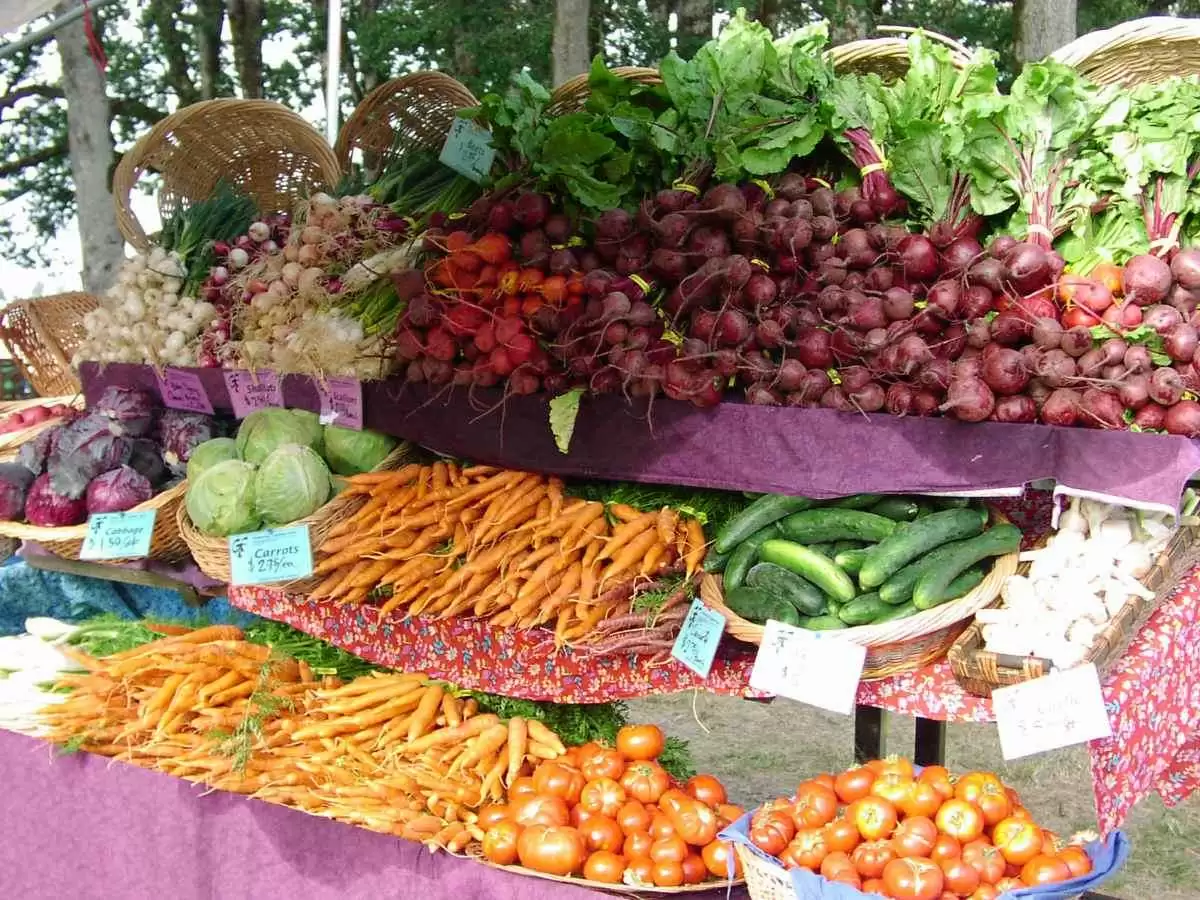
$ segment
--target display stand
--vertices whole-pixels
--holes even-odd
[[[71,560],[49,554],[31,553],[22,557],[26,563],[33,568],[76,576],[94,578],[126,584],[165,589],[177,592],[188,606],[197,608],[203,605],[209,594],[203,593],[194,586],[186,582],[150,571],[81,560]]]

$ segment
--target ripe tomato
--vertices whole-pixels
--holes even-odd
[[[930,857],[938,837],[938,829],[932,820],[920,816],[907,819],[900,823],[892,835],[890,842],[893,849],[898,857]]]
[[[891,860],[885,868],[883,876],[884,885],[888,895],[899,900],[940,900],[944,886],[944,876],[940,867],[929,859],[913,858]]]
[[[961,858],[944,860],[940,862],[945,880],[945,887],[956,894],[965,896],[971,894],[979,888],[982,882],[980,874],[975,868]]]
[[[997,900],[999,893],[993,885],[987,884],[981,884],[966,900]]]
[[[489,804],[480,809],[476,823],[480,829],[486,832],[490,827],[500,821],[512,819],[510,807],[506,804]]]
[[[684,859],[681,864],[683,875],[684,884],[697,884],[704,881],[708,875],[707,867],[700,855],[693,853],[689,853]]]
[[[582,837],[576,829],[566,826],[531,825],[522,832],[518,841],[518,857],[523,867],[554,875],[565,876],[579,871],[587,857]]]
[[[577,803],[586,781],[578,769],[556,761],[547,761],[538,766],[533,775],[533,784],[539,794],[560,797],[570,805]]]
[[[788,846],[795,833],[795,827],[791,818],[779,812],[774,812],[757,816],[752,820],[749,836],[752,843],[767,854],[777,856]]]
[[[671,821],[661,811],[657,811],[653,814],[648,832],[655,841],[675,836],[677,833]]]
[[[681,864],[675,861],[668,860],[661,862],[654,862],[652,880],[654,885],[660,887],[675,887],[684,884],[684,875]]]
[[[974,841],[964,845],[962,851],[962,858],[980,874],[981,881],[986,884],[995,884],[1004,876],[1006,865],[1004,858],[998,849],[984,841]]]
[[[845,870],[856,871],[853,863],[847,853],[840,851],[831,851],[822,862],[819,871],[822,876],[828,879],[832,879],[837,873]]]
[[[716,808],[727,802],[727,795],[724,786],[715,776],[704,774],[697,774],[687,781],[684,789],[686,793],[695,799],[711,807]]]
[[[650,886],[654,884],[653,880],[654,862],[647,857],[627,858],[626,871],[635,885],[644,886]]]
[[[930,854],[930,858],[939,863],[945,860],[960,858],[962,853],[962,847],[959,841],[953,837],[949,835],[939,833],[933,849]]]
[[[924,768],[916,780],[932,785],[944,801],[954,796],[954,785],[948,770],[944,766],[932,765]]]
[[[829,881],[846,884],[857,890],[861,889],[862,882],[861,878],[852,867],[847,869],[841,869],[828,878]]]
[[[733,878],[741,877],[741,865],[732,844],[725,841],[715,840],[703,848],[701,856],[709,873],[718,878],[725,879],[729,877],[729,864],[732,860],[733,868]]]
[[[627,798],[624,788],[616,781],[608,777],[601,777],[586,783],[579,797],[578,805],[587,812],[613,818],[617,815]]]
[[[579,767],[585,779],[591,781],[603,778],[618,780],[625,771],[626,761],[623,755],[616,751],[602,748],[590,754],[586,760],[582,761]]]
[[[789,845],[790,855],[797,865],[816,872],[829,852],[829,848],[825,841],[823,828],[806,827],[798,829],[794,838]]]
[[[670,785],[670,777],[657,762],[638,761],[629,764],[619,782],[629,796],[643,803],[656,803]]]
[[[644,724],[642,725],[625,725],[617,733],[616,749],[628,760],[639,761],[653,760],[661,754],[665,745],[665,737],[658,725]]]
[[[984,792],[974,804],[979,808],[984,820],[985,826],[994,826],[1000,821],[1010,816],[1011,812],[1011,803],[1006,795]]]
[[[578,804],[570,808],[570,825],[577,828],[581,827],[583,823],[595,816],[596,814],[585,810],[582,806]]]
[[[741,807],[734,804],[724,803],[717,806],[718,819],[722,822],[722,826],[733,823],[739,819],[745,814],[745,810]]]
[[[621,806],[615,818],[625,834],[642,831],[647,831],[652,820],[651,814],[644,804],[637,800],[629,799]]]
[[[798,786],[798,790],[806,785],[817,784],[828,788],[833,789],[835,785],[835,781],[834,776],[829,773],[821,773],[803,782]]]
[[[618,824],[611,818],[601,815],[594,815],[585,822],[579,829],[588,851],[602,850],[616,854],[622,851],[624,836]]]
[[[522,831],[521,827],[510,820],[502,820],[494,824],[485,831],[482,847],[484,855],[488,860],[501,865],[510,865],[516,861],[518,856],[518,840]]]
[[[654,842],[654,838],[646,831],[634,831],[627,834],[622,846],[622,854],[629,859],[640,857],[649,857],[650,849]]]
[[[882,895],[886,888],[881,878],[871,878],[863,880],[860,890],[865,894],[878,894]]]
[[[1026,886],[1019,878],[1013,877],[1006,877],[1001,879],[996,883],[995,887],[997,891],[1001,895],[1010,891],[1022,890]]]
[[[905,816],[933,818],[945,799],[934,784],[918,781],[909,785],[907,792],[901,799],[898,804],[901,811]]]
[[[835,818],[838,808],[838,799],[834,790],[821,784],[809,783],[800,786],[792,810],[792,815],[797,828],[825,826]]]
[[[596,741],[592,741],[585,744],[569,749],[567,756],[569,756],[574,753],[575,762],[570,764],[580,767],[591,758],[591,756],[599,752],[606,751],[608,748]],[[568,757],[558,757],[560,762]]]
[[[857,846],[851,854],[851,859],[858,873],[864,878],[880,878],[887,864],[897,857],[887,840],[878,840],[864,843]]]
[[[1061,840],[1056,833],[1047,829],[1043,829],[1043,839],[1041,853],[1050,856],[1057,856],[1062,846]]]
[[[1079,877],[1089,874],[1093,867],[1091,859],[1083,848],[1076,845],[1070,845],[1060,850],[1058,855],[1067,865],[1073,877]]]
[[[1013,818],[1007,818],[997,824],[993,832],[993,843],[1000,851],[1006,861],[1015,865],[1022,866],[1041,853],[1043,838],[1041,830],[1035,823]]]
[[[676,834],[668,837],[657,840],[651,845],[649,855],[654,862],[669,861],[681,862],[688,853],[688,847],[685,841]]]
[[[840,802],[848,804],[868,795],[875,780],[875,773],[865,767],[858,767],[841,772],[836,778],[834,788]]]
[[[1069,879],[1073,876],[1070,869],[1065,861],[1058,857],[1042,854],[1038,854],[1024,864],[1021,870],[1020,878],[1026,885],[1035,886],[1058,883]]]
[[[509,787],[507,792],[510,805],[523,796],[529,796],[539,793],[533,784],[533,780],[531,776],[518,776]]]
[[[973,803],[977,803],[979,796],[985,792],[1004,794],[1006,789],[1001,781],[994,774],[976,771],[965,774],[958,781],[955,786],[955,798]]]
[[[860,836],[857,828],[854,823],[844,818],[838,818],[825,826],[825,841],[832,851],[838,851],[848,853],[854,849],[860,842]]]
[[[564,826],[570,821],[570,814],[565,801],[559,797],[540,794],[522,797],[511,805],[513,820],[522,827],[537,825]]]
[[[877,761],[876,774],[881,775],[892,773],[898,774],[911,781],[915,776],[915,770],[911,762],[903,757],[894,756],[890,756],[882,760]]]
[[[886,799],[899,809],[903,803],[908,797],[914,786],[913,780],[897,772],[887,772],[878,776],[872,786],[870,794]]]
[[[896,808],[888,800],[875,796],[868,796],[852,803],[847,811],[847,815],[855,824],[861,836],[866,840],[871,841],[889,838],[897,825],[898,817]]]
[[[984,826],[982,814],[976,806],[964,800],[952,799],[945,802],[936,813],[935,822],[940,831],[953,837],[963,844],[976,840],[982,835]]]
[[[678,791],[667,791],[660,802],[660,807],[675,830],[688,844],[701,847],[711,842],[716,836],[719,830],[716,813],[708,806]]]
[[[592,853],[587,859],[584,868],[584,877],[589,880],[609,884],[621,884],[626,864],[623,857],[611,852],[601,850]]]

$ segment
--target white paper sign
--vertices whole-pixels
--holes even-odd
[[[1003,758],[1010,760],[1111,736],[1111,726],[1094,664],[1089,663],[1065,670],[1056,671],[1037,679],[993,690],[992,698]]]
[[[773,620],[767,620],[763,638],[750,675],[750,684],[753,688],[845,715],[852,714],[866,655],[866,648],[848,641],[833,632],[819,632],[798,628]]]

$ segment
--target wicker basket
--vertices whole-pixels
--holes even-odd
[[[0,339],[18,365],[23,375],[40,396],[56,396],[79,393],[81,385],[71,363],[72,358],[86,336],[82,317],[99,306],[96,298],[89,293],[71,292],[12,303],[0,313]]]
[[[1101,84],[1133,85],[1158,82],[1170,77],[1200,74],[1200,20],[1174,17],[1148,17],[1127,22],[1082,36],[1051,54],[1051,59],[1073,67],[1091,80]]]
[[[981,584],[962,598],[899,620],[836,631],[837,636],[868,648],[862,678],[870,681],[921,668],[941,658],[968,624],[972,616],[995,601],[1005,580],[1018,570],[1018,553],[998,558]],[[761,644],[765,628],[737,615],[725,605],[719,578],[706,574],[701,582],[700,593],[705,603],[725,617],[726,631],[736,639],[753,644]]]
[[[84,406],[84,397],[79,394],[45,398],[34,398],[29,400],[0,403],[0,420],[12,413],[40,406],[63,405],[82,410]],[[43,422],[21,430],[0,435],[0,460],[7,453],[14,452],[21,446],[41,433],[62,423],[62,418],[52,418]]]
[[[1100,675],[1122,656],[1129,644],[1161,602],[1200,558],[1200,533],[1193,526],[1179,529],[1142,582],[1156,594],[1152,599],[1132,595],[1117,614],[1105,625],[1082,661],[1093,662]],[[990,697],[993,689],[1042,677],[1053,669],[1052,661],[1039,657],[1019,657],[983,650],[982,625],[973,622],[955,642],[947,654],[954,677],[966,691],[977,696]]]
[[[200,570],[213,579],[228,585],[231,581],[231,567],[227,537],[213,537],[200,532],[190,520],[185,504],[181,503],[176,513],[178,530]],[[341,493],[307,517],[292,523],[288,527],[308,525],[311,547],[316,548],[323,544],[329,533],[337,524],[352,515],[367,501],[364,495]],[[402,442],[377,466],[376,471],[396,470],[407,462],[415,451],[411,445]],[[288,584],[290,591],[303,592],[316,584],[315,578]]]
[[[829,48],[824,56],[838,74],[877,75],[885,82],[896,81],[908,72],[909,58],[907,39],[899,36],[883,37],[853,41]],[[920,34],[947,45],[953,52],[953,60],[961,68],[965,68],[970,62],[970,52],[959,42],[935,32],[920,30]],[[890,26],[881,26],[879,31],[905,34],[919,31],[915,29]]]
[[[797,900],[797,895],[789,873],[779,862],[769,858],[756,848],[735,842],[734,848],[741,865],[747,889],[752,900]]]
[[[369,93],[358,105],[339,133],[333,153],[343,171],[349,170],[355,151],[362,152],[364,166],[371,171],[378,171],[393,159],[415,149],[436,149],[441,147],[458,110],[478,106],[478,100],[465,86],[441,71],[422,71],[385,82]]]
[[[586,72],[567,80],[553,91],[547,109],[548,115],[561,115],[582,110],[590,95],[589,76]],[[628,66],[630,67],[616,67],[610,70],[613,75],[645,85],[660,85],[662,81],[659,71],[653,68]]]
[[[578,877],[559,876],[522,867],[518,865],[503,865],[492,862],[484,857],[481,844],[475,843],[470,845],[464,853],[454,854],[460,858],[472,860],[492,868],[527,876],[612,894],[628,896],[679,895],[706,893],[718,890],[726,891],[730,888],[742,885],[744,881],[740,878],[729,880],[712,880],[697,884],[670,887],[646,886],[637,886],[625,884],[609,884],[597,882]]]
[[[182,508],[186,490],[186,480],[134,507],[131,511],[157,510],[148,558],[169,562],[185,559],[189,550],[179,534],[176,518],[177,510]],[[36,543],[45,548],[47,552],[66,559],[78,559],[88,528],[87,523],[68,527],[42,527],[13,522],[0,522],[0,536]],[[115,564],[123,560],[107,560]]]
[[[342,175],[336,159],[323,137],[299,115],[274,102],[261,100],[219,99],[199,102],[181,109],[159,122],[123,156],[113,175],[113,194],[119,230],[130,244],[143,251],[151,244],[130,206],[131,194],[140,177],[147,172],[158,172],[163,179],[158,194],[159,211],[164,222],[194,202],[208,198],[221,179],[252,198],[260,213],[291,212],[299,199],[315,190],[335,186]]]

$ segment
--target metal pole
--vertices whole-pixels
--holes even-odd
[[[44,27],[24,37],[0,46],[0,59],[8,57],[28,47],[37,45],[44,42],[52,37],[56,31],[84,16],[87,7],[82,5],[62,15]],[[115,0],[90,0],[90,8],[94,11],[114,1]]]
[[[327,52],[327,74],[326,95],[327,117],[326,137],[330,145],[334,144],[338,134],[340,109],[339,100],[340,62],[342,35],[342,0],[329,0],[327,30],[328,37]]]

